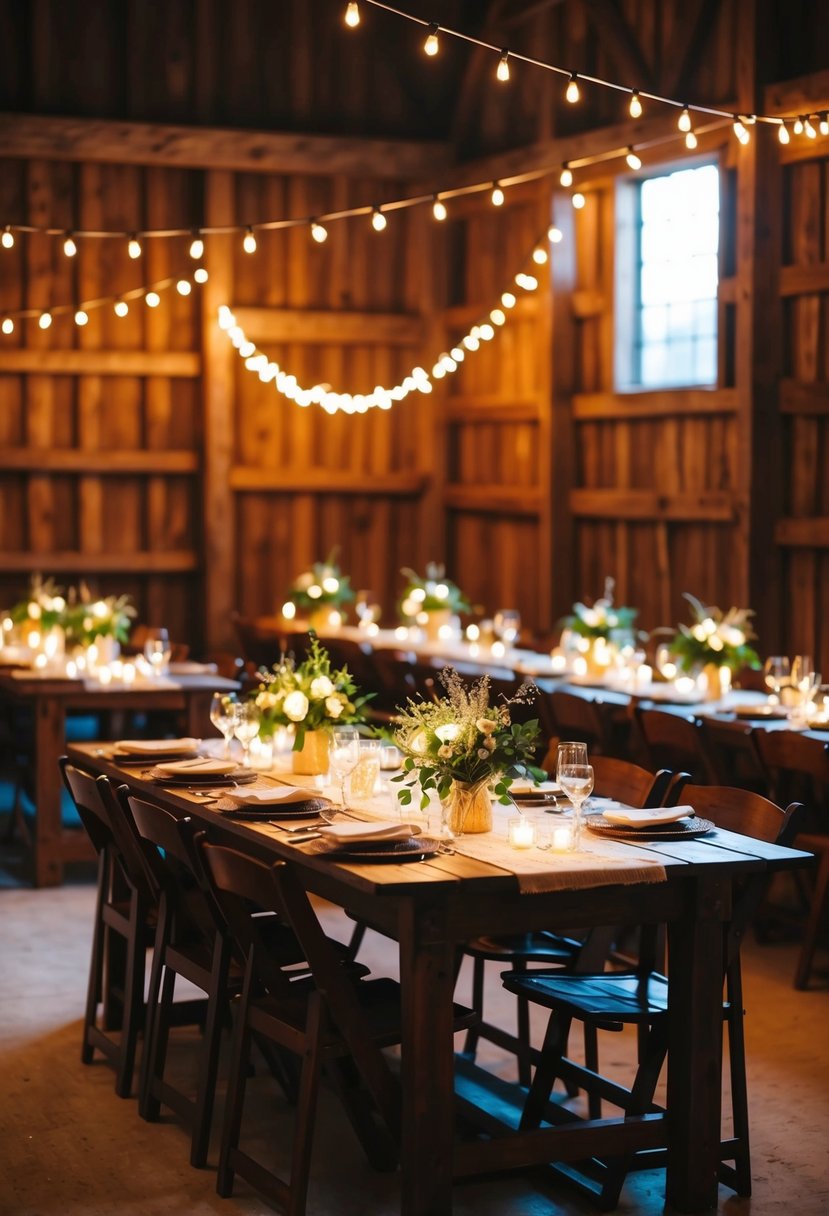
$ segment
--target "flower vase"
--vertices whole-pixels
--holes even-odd
[[[305,731],[302,747],[292,752],[292,768],[295,773],[306,775],[322,775],[328,771],[329,763],[329,736],[327,732],[322,730]]]
[[[730,689],[731,682],[729,669],[714,663],[709,663],[704,666],[702,673],[704,687],[703,691],[704,699],[708,701],[719,701]]]
[[[315,632],[320,633],[335,631],[339,628],[340,622],[340,614],[336,608],[327,605],[316,609],[311,612],[309,618],[309,625]]]
[[[446,626],[450,626],[452,614],[449,609],[432,611],[426,614],[427,619],[423,627],[427,640],[431,642],[438,642],[441,638],[441,630]]]
[[[490,784],[490,779],[488,778],[475,784],[454,781],[446,798],[442,802],[444,813],[443,819],[452,834],[459,835],[485,832],[491,830],[493,823]]]

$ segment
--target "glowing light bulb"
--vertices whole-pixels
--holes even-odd
[[[560,229],[553,225],[548,228],[547,235],[549,241],[554,244],[560,243],[563,239],[563,234]]]
[[[560,184],[564,189],[571,187],[573,183],[573,173],[567,162],[564,162],[560,174]]]
[[[635,171],[641,169],[642,165],[641,159],[636,153],[632,146],[628,148],[626,156],[626,162],[631,169]]]
[[[501,295],[501,303],[505,309],[510,309],[515,307],[517,301],[515,296],[512,292],[506,291]]]
[[[579,102],[581,95],[577,76],[574,72],[571,76],[566,88],[565,97],[568,103],[575,104]]]
[[[509,54],[505,48],[501,53],[496,71],[496,76],[499,81],[506,82],[510,79]]]
[[[533,250],[532,257],[534,262],[538,265],[543,265],[547,263],[548,259],[548,253],[543,247],[539,246]]]
[[[641,117],[643,109],[639,93],[639,91],[634,89],[631,95],[631,99],[629,105],[629,113],[632,118],[637,119]]]
[[[159,306],[160,302],[160,297],[158,293],[154,291],[148,291],[145,296],[145,302],[148,307],[155,308]]]
[[[14,322],[12,318],[8,317],[3,320],[0,329],[4,335],[11,335],[14,331]]]
[[[798,117],[795,121],[793,125],[793,131],[795,135],[801,135],[804,130],[804,123],[802,117]]]
[[[744,145],[748,144],[750,140],[750,135],[743,122],[739,116],[735,116],[732,129],[739,142]]]
[[[786,145],[790,143],[790,135],[787,124],[783,120],[778,127],[778,139],[781,144]]]
[[[804,124],[804,130],[808,138],[812,139],[816,139],[817,132],[811,121],[810,117],[806,117]]]
[[[372,210],[371,222],[373,229],[377,232],[384,231],[387,227],[387,220],[380,208],[375,206]]]
[[[538,280],[533,276],[520,272],[515,277],[515,281],[516,285],[527,291],[535,290],[538,286]]]
[[[196,283],[201,284],[207,282],[209,277],[207,269],[203,267],[199,267],[194,271],[193,278]]]
[[[177,282],[176,287],[177,292],[183,297],[190,295],[192,291],[192,285],[188,279],[182,279]]]
[[[67,233],[63,245],[63,251],[66,257],[70,258],[76,256],[77,252],[77,245],[71,233]]]
[[[691,131],[691,118],[689,110],[687,106],[684,106],[678,120],[678,128],[682,133]]]
[[[140,258],[142,254],[142,247],[140,242],[134,233],[129,239],[128,244],[128,256],[133,260]]]
[[[498,207],[503,205],[505,200],[505,195],[503,189],[498,182],[493,185],[490,198],[492,205]]]
[[[127,302],[123,300],[117,300],[114,305],[114,314],[120,318],[126,317],[129,311],[129,306]]]
[[[827,112],[823,112],[820,117],[819,124],[819,128],[820,134],[824,136],[829,135],[829,115]]]
[[[583,193],[577,192],[573,194],[571,201],[574,208],[578,210],[583,209],[586,204],[586,199]]]
[[[189,254],[194,260],[198,260],[202,258],[204,254],[204,242],[200,234],[196,231],[193,236],[189,249]]]
[[[445,203],[436,195],[434,198],[432,209],[433,216],[437,221],[442,222],[446,220],[448,213]]]
[[[44,330],[48,329],[52,323],[52,315],[48,312],[42,312],[38,320],[38,324],[41,329]]]
[[[3,248],[9,249],[13,247],[15,242],[14,236],[9,225],[6,225],[0,237],[0,242]]]
[[[87,326],[89,319],[88,313],[82,309],[78,309],[74,315],[74,322],[80,327]]]
[[[328,232],[324,225],[315,220],[311,222],[311,235],[314,241],[322,245],[327,240]]]
[[[696,134],[691,130],[685,135],[685,146],[690,150],[694,150],[698,145],[698,140]]]
[[[502,309],[498,308],[493,308],[490,313],[490,320],[496,325],[501,326],[506,323],[506,315]]]
[[[344,23],[350,28],[356,28],[360,23],[360,15],[359,6],[356,0],[352,0],[347,5],[344,17]]]
[[[432,57],[437,55],[439,51],[439,38],[438,40],[439,27],[437,23],[430,23],[428,34],[424,44],[424,50],[426,54]]]
[[[256,252],[257,246],[257,242],[252,227],[249,226],[246,231],[243,241],[243,250],[248,254],[252,254]]]

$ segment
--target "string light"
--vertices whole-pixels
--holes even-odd
[[[135,260],[141,257],[142,253],[142,246],[135,233],[129,238],[127,251],[130,258]]]
[[[502,206],[505,201],[505,193],[499,182],[495,182],[493,186],[490,197],[492,205],[498,207]]]
[[[47,311],[41,313],[38,319],[38,324],[40,329],[45,330],[51,326],[52,322],[52,315]]]
[[[559,180],[562,187],[567,188],[571,187],[573,183],[573,173],[568,163],[564,162],[561,169]]]
[[[387,220],[381,209],[376,205],[372,210],[371,221],[373,229],[377,232],[383,232],[387,227]]]
[[[820,116],[819,123],[819,130],[821,135],[825,136],[829,135],[829,115],[827,112],[823,112]]]
[[[691,130],[692,124],[689,108],[686,104],[682,109],[677,123],[678,129],[685,134]]]
[[[575,104],[579,102],[581,96],[577,74],[573,73],[570,78],[565,91],[565,98],[568,103]]]
[[[778,129],[778,137],[781,144],[786,145],[790,143],[790,135],[788,127],[785,121],[782,121]]]
[[[436,56],[439,51],[439,27],[437,23],[430,23],[428,30],[428,34],[424,44],[424,50],[426,54],[432,57]]]
[[[641,159],[637,154],[631,145],[628,149],[626,156],[626,162],[631,169],[635,171],[641,169],[642,165]]]
[[[9,317],[5,317],[0,328],[0,329],[4,335],[9,335],[13,333],[15,328],[13,319]]]
[[[194,272],[193,277],[195,282],[200,285],[208,281],[208,277],[209,277],[207,269],[203,267],[199,267]]]
[[[573,194],[571,199],[572,205],[576,210],[580,210],[584,208],[586,204],[586,199],[584,194],[580,192],[577,192]]]
[[[89,314],[83,309],[78,309],[74,315],[75,324],[81,327],[86,326],[89,321]]]
[[[347,5],[344,17],[345,24],[350,28],[356,28],[360,23],[361,18],[358,4],[355,0],[351,0]]]
[[[0,237],[0,242],[3,248],[10,249],[14,246],[15,241],[14,236],[9,225],[6,225]]]
[[[243,240],[243,249],[245,253],[252,254],[256,252],[257,248],[257,242],[252,227],[248,225]]]
[[[447,218],[448,212],[445,204],[438,195],[435,195],[432,207],[432,211],[434,219],[439,222],[444,222]]]
[[[176,291],[183,297],[189,296],[192,291],[192,285],[188,279],[180,279],[176,284]]]
[[[498,81],[503,82],[509,81],[510,77],[509,54],[508,50],[504,49],[501,54],[496,71],[496,76]]]
[[[204,254],[204,242],[198,230],[194,230],[193,237],[189,249],[189,256],[195,260],[200,260]]]
[[[67,232],[63,245],[63,251],[66,257],[71,258],[76,256],[77,252],[77,245],[71,233],[72,232]]]
[[[532,256],[533,261],[538,265],[543,265],[547,263],[548,259],[548,254],[546,249],[541,246],[537,246],[533,251]]]
[[[806,136],[811,139],[815,139],[817,135],[817,132],[812,123],[810,117],[806,117],[804,124],[804,128]]]
[[[506,291],[500,296],[500,301],[504,308],[511,309],[515,307],[517,302],[516,296],[511,291]]]
[[[128,303],[124,300],[118,299],[114,305],[114,312],[117,317],[122,318],[128,315],[129,309]]]
[[[694,130],[687,131],[685,138],[685,145],[688,150],[693,150],[697,148],[698,144],[698,140]]]
[[[310,231],[313,240],[319,244],[323,244],[327,240],[328,234],[327,228],[316,220],[311,221]]]
[[[804,130],[804,124],[803,117],[801,116],[794,121],[793,126],[793,130],[795,135],[801,135]]]
[[[146,293],[144,298],[147,306],[153,309],[160,305],[160,296],[156,291],[152,290]]]
[[[750,136],[748,131],[741,118],[735,115],[733,126],[733,130],[735,135],[741,144],[746,145],[750,142]]]
[[[642,116],[643,110],[640,95],[638,90],[634,89],[631,95],[631,99],[629,105],[629,113],[632,118],[637,119]]]
[[[548,229],[547,234],[548,239],[551,243],[556,244],[560,243],[563,239],[563,234],[559,228],[552,224]]]

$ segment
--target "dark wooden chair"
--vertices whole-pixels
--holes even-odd
[[[137,843],[107,778],[97,778],[60,758],[62,778],[74,802],[83,825],[97,853],[98,866],[91,956],[82,1034],[82,1063],[91,1064],[97,1050],[113,1064],[116,1073],[115,1090],[119,1097],[130,1097],[138,1042],[145,1023],[144,986],[147,948],[152,944],[156,920],[157,902],[148,880]],[[100,1025],[98,1018],[99,1005],[102,1009]]]
[[[225,846],[212,844],[202,835],[199,845],[204,867],[229,930],[239,962],[244,962],[244,984],[236,1021],[217,1184],[219,1195],[230,1196],[238,1173],[268,1199],[295,1216],[301,1216],[305,1209],[319,1080],[323,1066],[336,1089],[368,1158],[377,1168],[393,1168],[400,1131],[398,1086],[379,1049],[399,1042],[400,995],[396,980],[364,979],[343,963],[325,934],[297,877],[287,863],[266,864]],[[253,1038],[301,1061],[296,1094],[295,1132],[286,1175],[281,1176],[239,1146],[252,1042]],[[295,931],[309,965],[309,974],[291,979],[278,964],[261,932],[261,912],[274,912]],[[471,1011],[456,1009],[457,1027],[470,1020]]]
[[[506,989],[551,1011],[541,1056],[522,1114],[521,1128],[539,1127],[542,1122],[577,1122],[581,1117],[550,1102],[556,1079],[575,1084],[620,1108],[629,1118],[660,1111],[653,1098],[668,1047],[668,980],[656,967],[659,926],[643,926],[638,965],[630,970],[577,975],[555,972],[518,975],[508,971],[503,978]],[[751,1183],[740,950],[741,939],[761,896],[763,884],[749,879],[735,895],[731,921],[725,928],[723,1017],[727,1027],[730,1065],[733,1134],[721,1144],[720,1180],[741,1195],[750,1195]],[[792,844],[804,808],[796,803],[785,810],[749,791],[707,786],[685,786],[681,799],[724,829],[779,844]],[[629,1088],[566,1057],[569,1032],[574,1020],[598,1029],[617,1031],[630,1024],[646,1028],[647,1034],[633,1083]],[[632,1169],[650,1168],[664,1161],[664,1150],[651,1150],[623,1158],[590,1161],[582,1166],[552,1167],[606,1210],[616,1206],[625,1176]]]
[[[706,765],[699,725],[695,719],[666,711],[639,705],[634,711],[638,728],[646,749],[649,766],[655,771],[660,768],[689,772],[695,782],[706,782],[711,775]]]
[[[237,636],[243,659],[250,669],[269,668],[278,661],[286,646],[286,638],[276,630],[263,628],[253,619],[234,612],[231,617],[233,627]]]
[[[586,742],[591,752],[602,754],[612,751],[612,728],[609,709],[600,698],[588,697],[558,689],[550,693],[542,694],[542,698],[547,700],[551,717],[555,727],[555,735],[560,739]]]
[[[769,788],[767,776],[761,761],[756,742],[756,733],[750,724],[738,721],[720,721],[703,716],[699,721],[702,749],[707,770],[716,784],[739,787],[768,796]]]

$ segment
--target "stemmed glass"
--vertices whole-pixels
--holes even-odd
[[[259,734],[260,719],[259,710],[253,701],[243,701],[236,704],[235,708],[233,728],[235,736],[243,746],[242,767],[251,768],[250,747],[252,740]]]
[[[224,741],[224,756],[226,760],[230,757],[230,743],[235,731],[235,714],[237,703],[235,693],[214,692],[211,701],[209,717],[211,722],[223,737]]]
[[[519,636],[521,625],[520,613],[515,609],[499,609],[495,614],[493,620],[493,628],[496,635],[508,648],[513,647]]]
[[[144,656],[151,669],[152,677],[158,678],[168,673],[167,672],[172,652],[168,632],[166,628],[153,629],[147,636],[144,645]]]
[[[561,766],[559,781],[573,806],[572,828],[573,842],[573,847],[578,849],[580,840],[583,804],[592,792],[594,784],[593,768],[588,764],[566,763]]]
[[[588,758],[587,743],[577,741],[563,741],[558,744],[556,763],[556,779],[561,785],[561,772],[563,767],[568,764],[588,764]]]
[[[789,685],[791,681],[791,665],[787,656],[773,655],[767,658],[763,667],[764,682],[773,694],[779,700],[782,688]]]
[[[669,682],[676,677],[678,670],[670,645],[666,643],[660,643],[657,647],[655,653],[655,665],[665,680]]]
[[[338,782],[340,790],[340,810],[344,813],[346,809],[345,784],[347,778],[357,765],[360,758],[360,736],[356,727],[342,726],[334,728],[329,751],[329,767],[332,774]],[[324,811],[322,817],[327,817]]]

